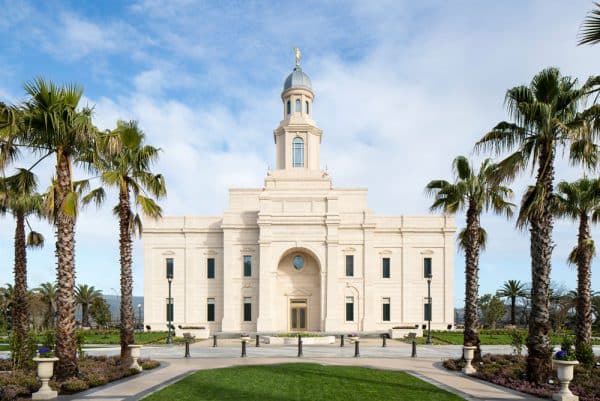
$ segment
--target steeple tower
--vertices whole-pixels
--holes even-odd
[[[302,70],[300,63],[300,49],[295,49],[296,63],[295,67],[285,80],[281,97],[283,104],[283,119],[274,133],[274,138],[276,149],[276,170],[284,170],[291,176],[313,175],[320,172],[320,148],[322,132],[317,126],[313,118],[313,106],[314,95],[310,78]],[[279,175],[286,175],[278,171]]]

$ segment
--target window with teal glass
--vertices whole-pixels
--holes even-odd
[[[308,116],[309,112],[309,103],[307,100],[305,103],[305,110],[306,108],[305,112]]]
[[[295,111],[298,113],[302,112],[301,111],[301,103],[300,99],[296,99],[295,104]]]
[[[391,310],[390,307],[390,298],[383,298],[383,302],[382,319],[384,321],[390,321]]]
[[[352,255],[346,255],[346,275],[347,277],[351,277],[354,276],[354,256]]]
[[[303,139],[299,137],[295,137],[292,144],[292,163],[293,167],[304,167],[304,143]]]
[[[287,102],[287,114],[289,115],[291,112],[291,103],[289,99]]]
[[[346,321],[354,321],[354,297],[346,297]]]
[[[207,303],[207,321],[211,322],[214,321],[215,321],[215,299],[213,298],[208,298]]]
[[[213,258],[208,258],[207,261],[207,278],[212,279],[216,278],[215,277],[215,259]]]
[[[390,258],[383,258],[382,261],[382,270],[383,268],[382,274],[383,278],[390,278]]]
[[[243,269],[244,277],[251,277],[252,275],[252,256],[250,255],[244,255],[243,260]]]

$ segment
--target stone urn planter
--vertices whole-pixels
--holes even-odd
[[[40,357],[36,357],[32,359],[37,363],[37,377],[41,380],[42,384],[41,388],[37,392],[32,394],[32,400],[41,400],[52,399],[57,397],[57,392],[51,389],[48,383],[50,379],[53,375],[53,371],[54,363],[60,359],[55,357],[45,358]]]
[[[556,401],[578,401],[579,397],[573,394],[569,389],[569,385],[573,378],[574,367],[580,363],[576,360],[572,361],[562,360],[553,359],[553,364],[557,371],[557,376],[560,382],[561,387],[559,391],[552,395],[552,399]]]
[[[352,342],[359,341],[360,339],[360,337],[358,336],[348,336],[348,341]]]
[[[139,365],[138,360],[139,359],[141,352],[141,345],[133,344],[131,344],[127,346],[131,351],[132,363],[130,367],[132,369],[134,369],[138,371],[142,371],[144,369]]]
[[[476,370],[472,365],[472,360],[474,359],[475,351],[478,348],[474,346],[464,346],[463,349],[463,354],[466,361],[466,365],[463,369],[463,373],[468,374],[472,374],[476,372]]]
[[[246,342],[250,341],[250,337],[248,336],[241,336],[240,339],[240,341],[246,341]]]

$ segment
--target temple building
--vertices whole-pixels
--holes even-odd
[[[431,295],[431,328],[445,329],[454,324],[453,297],[454,217],[445,215],[407,216],[379,216],[367,207],[367,188],[335,188],[320,159],[320,147],[326,136],[318,126],[313,114],[315,95],[309,76],[302,71],[297,53],[295,69],[285,79],[281,96],[283,118],[273,133],[276,167],[267,172],[262,188],[229,189],[229,206],[221,216],[176,216],[145,220],[143,235],[144,259],[144,324],[155,330],[165,330],[168,318],[169,290],[171,285],[172,321],[175,326],[206,327],[211,333],[316,331],[333,333],[385,331],[394,327],[420,327],[427,323],[429,278]],[[401,185],[402,175],[383,171],[390,179],[390,185]],[[167,269],[172,273],[172,284],[167,283]]]

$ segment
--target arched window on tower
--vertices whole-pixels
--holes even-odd
[[[300,99],[296,99],[295,104],[295,112],[300,113],[301,111],[301,103]]]
[[[307,101],[305,101],[305,109],[306,109],[305,111],[306,115],[309,115],[309,102]]]
[[[304,167],[304,143],[303,139],[299,137],[294,137],[292,145],[292,163],[293,167]]]
[[[289,99],[287,102],[287,114],[289,115],[291,112],[291,103]]]

